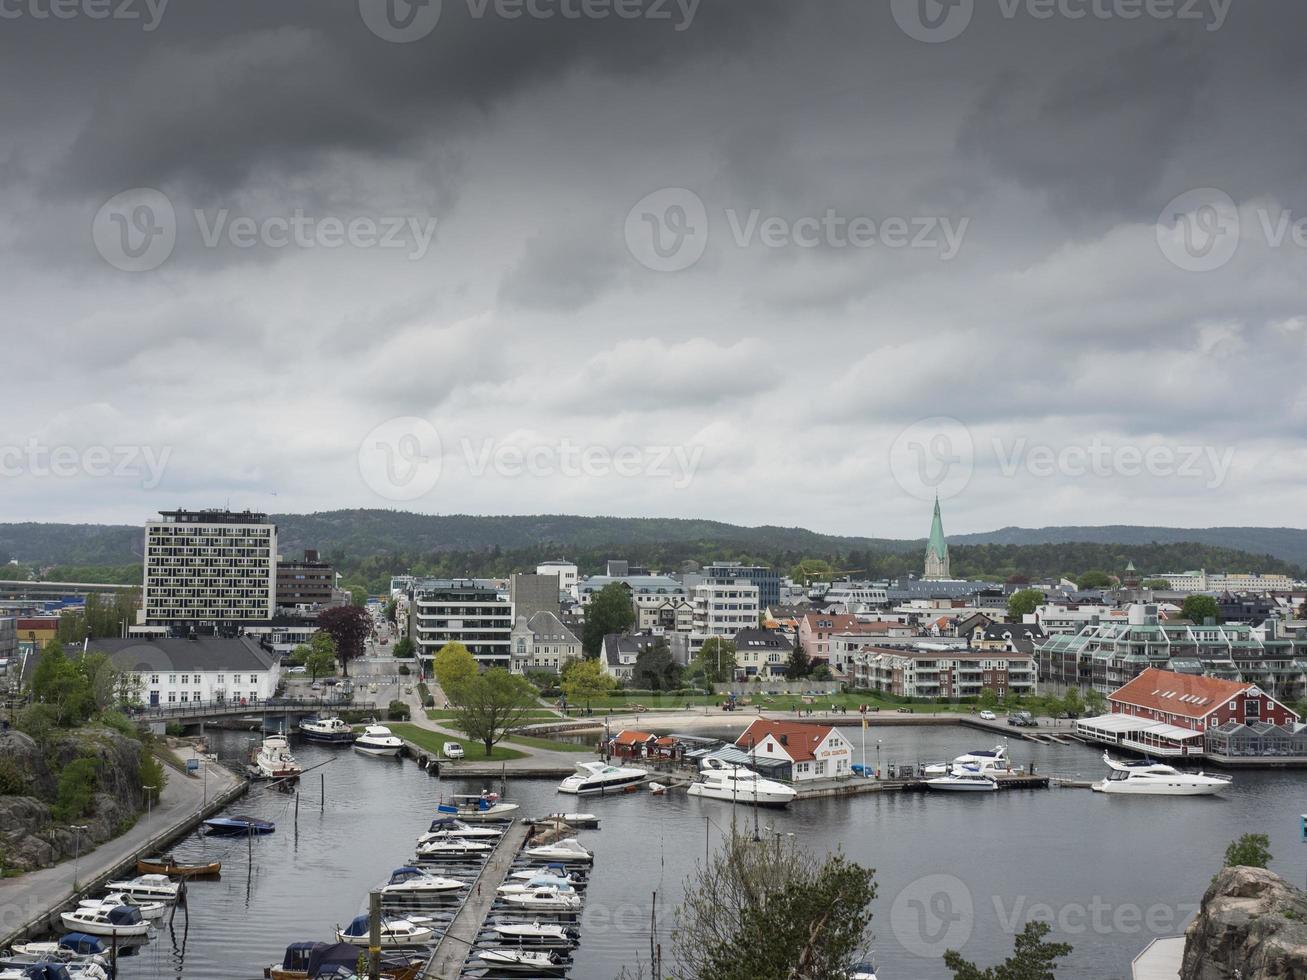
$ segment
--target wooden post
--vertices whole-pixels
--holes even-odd
[[[325,773],[320,773],[320,812],[325,812]]]
[[[379,980],[380,974],[381,918],[381,893],[375,890],[370,893],[369,900],[369,976],[370,980]]]

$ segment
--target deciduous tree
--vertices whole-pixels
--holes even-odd
[[[1214,597],[1206,595],[1194,594],[1186,597],[1181,608],[1181,617],[1189,620],[1196,624],[1203,624],[1208,618],[1215,622],[1220,622],[1219,607]]]
[[[1045,594],[1037,589],[1022,589],[1013,593],[1008,599],[1008,619],[1013,622],[1022,622],[1025,615],[1031,614],[1045,601]]]
[[[616,686],[616,680],[605,672],[597,659],[583,659],[570,660],[563,668],[560,678],[560,685],[568,701],[573,704],[585,703],[588,709],[590,699],[603,697],[611,693]]]
[[[348,662],[363,655],[365,642],[371,631],[372,623],[371,618],[365,610],[357,606],[331,607],[320,613],[318,619],[319,629],[329,634],[334,642],[336,657],[341,662],[343,676],[348,676]]]
[[[637,656],[633,671],[633,683],[636,688],[654,691],[668,691],[678,689],[681,685],[682,668],[676,662],[665,638],[661,638],[641,651]]]
[[[502,668],[491,668],[457,684],[453,691],[445,690],[455,707],[456,714],[454,724],[472,740],[482,742],[486,757],[490,756],[494,745],[522,722],[536,703],[536,690],[524,677],[511,674]]]
[[[476,659],[464,645],[456,641],[450,641],[438,651],[433,662],[433,671],[437,682],[450,700],[455,700],[455,690],[463,683],[470,680],[476,676],[479,668]]]
[[[1225,867],[1239,866],[1267,868],[1272,858],[1269,848],[1269,835],[1249,833],[1243,835],[1228,846],[1224,858]]]
[[[585,619],[582,638],[583,654],[589,658],[596,658],[600,655],[604,636],[613,633],[619,634],[628,631],[635,622],[635,613],[629,589],[621,583],[615,581],[594,594],[585,609]]]

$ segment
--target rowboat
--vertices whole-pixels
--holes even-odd
[[[136,870],[139,875],[155,874],[178,878],[192,878],[220,875],[222,863],[217,861],[206,864],[186,864],[177,862],[174,856],[168,855],[138,860]]]

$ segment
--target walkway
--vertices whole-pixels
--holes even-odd
[[[0,879],[0,947],[8,946],[30,928],[45,919],[48,913],[67,904],[78,894],[93,891],[92,886],[138,853],[149,850],[151,845],[176,833],[194,821],[207,800],[210,805],[237,791],[245,784],[220,765],[201,762],[208,776],[188,776],[164,764],[165,784],[159,801],[147,816],[143,814],[126,833],[82,854],[79,858],[13,878]],[[192,753],[178,752],[183,759],[192,757]]]

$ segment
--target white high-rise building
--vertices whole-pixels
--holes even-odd
[[[693,626],[690,638],[691,653],[697,652],[709,637],[733,639],[740,630],[757,628],[759,624],[759,588],[745,579],[720,579],[714,578],[694,586],[692,597],[693,607]]]
[[[552,560],[538,564],[536,568],[536,575],[558,575],[560,592],[567,592],[575,599],[577,595],[577,587],[579,579],[579,569],[575,563],[563,560]]]
[[[167,626],[187,624],[238,624],[272,619],[275,610],[277,558],[276,526],[262,513],[215,510],[190,511],[180,510],[161,513],[159,519],[146,522],[142,614],[145,626]]]

